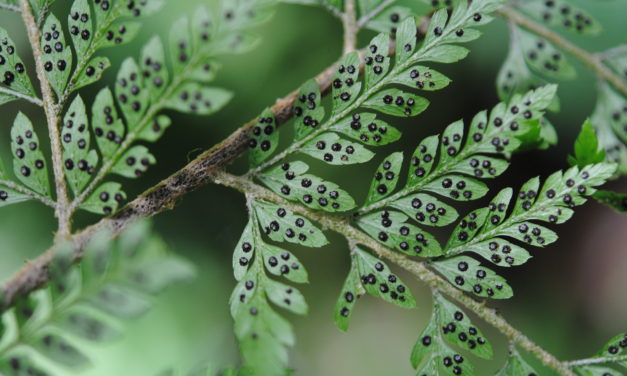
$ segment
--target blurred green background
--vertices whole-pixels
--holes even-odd
[[[172,249],[193,261],[199,271],[197,280],[173,287],[155,301],[154,309],[141,319],[125,325],[125,339],[103,346],[84,346],[96,366],[75,374],[84,375],[152,375],[171,367],[186,370],[207,361],[220,366],[237,364],[238,358],[227,301],[234,285],[230,264],[232,251],[247,219],[242,195],[219,186],[206,186],[187,196],[175,209],[157,217],[154,225]],[[546,249],[533,249],[534,258],[523,267],[500,272],[508,278],[515,291],[515,298],[505,302],[493,302],[517,328],[562,359],[579,358],[592,354],[611,336],[627,328],[627,230],[627,218],[591,202],[579,210],[572,221],[559,227],[560,241]],[[172,113],[174,124],[163,139],[150,147],[160,163],[139,181],[122,181],[131,198],[177,169],[336,60],[341,52],[341,27],[337,20],[321,9],[287,4],[278,6],[275,18],[255,30],[263,39],[250,54],[222,57],[223,68],[217,82],[236,93],[234,100],[219,114],[203,118]],[[290,356],[297,375],[413,375],[409,361],[410,350],[430,314],[430,292],[418,282],[411,283],[418,300],[418,310],[407,311],[368,297],[360,300],[348,333],[339,333],[332,321],[333,307],[348,267],[348,252],[344,239],[329,233],[331,244],[321,249],[297,249],[297,254],[309,268],[310,284],[302,287],[311,309],[307,317],[287,315],[296,328],[297,344]],[[484,29],[485,36],[472,44],[470,57],[458,64],[437,67],[454,81],[447,89],[425,95],[433,103],[423,115],[407,121],[393,121],[404,133],[403,139],[389,147],[378,149],[379,155],[369,164],[348,168],[324,167],[311,161],[315,172],[344,186],[359,200],[365,199],[371,174],[383,156],[394,150],[404,150],[408,155],[423,137],[442,131],[447,124],[460,118],[469,119],[474,113],[497,104],[494,81],[507,50],[508,37],[505,22],[499,19]],[[579,78],[560,84],[561,113],[549,115],[560,135],[558,147],[516,155],[508,172],[494,183],[492,193],[504,185],[517,187],[533,175],[544,175],[566,166],[565,161],[582,121],[591,114],[595,100],[594,77],[577,64]],[[56,226],[51,211],[33,202],[4,208],[0,213],[0,279],[5,280],[26,261],[49,247]],[[601,37],[571,40],[592,51],[601,51],[627,41],[627,1],[573,1],[588,10],[606,26]],[[142,33],[133,44],[105,51],[116,67],[125,56],[136,56],[143,43],[155,34],[166,36],[169,26],[180,16],[192,14],[196,6],[213,0],[169,0],[162,11],[146,20]],[[31,105],[19,103],[0,106],[0,153],[8,166],[10,124],[19,110],[36,120],[43,137],[45,123],[41,113]],[[0,25],[9,30],[22,57],[30,63],[25,33],[16,15],[0,10]],[[489,375],[505,360],[506,344],[501,336],[475,318],[495,344],[497,362],[476,361],[479,375]],[[80,228],[99,219],[92,215],[80,215],[75,226]],[[101,84],[81,91],[89,104]],[[60,15],[71,3],[60,0],[53,10]],[[245,170],[245,158],[240,158],[231,169],[236,172]],[[612,183],[610,187],[627,192],[625,181]],[[114,67],[104,77],[110,83],[117,73]],[[485,200],[471,204],[468,208],[485,204]],[[373,35],[364,32],[362,43]],[[400,274],[408,282],[412,277]]]

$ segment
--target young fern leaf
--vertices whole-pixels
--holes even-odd
[[[572,166],[584,167],[585,165],[604,162],[606,153],[604,149],[600,148],[597,136],[592,123],[587,119],[582,126],[581,130],[575,142],[574,149],[574,156],[568,155],[568,163]]]
[[[86,248],[86,259],[80,267],[72,266],[72,247],[68,245],[61,246],[49,270],[52,280],[45,292],[24,298],[13,310],[5,313],[6,322],[11,322],[10,330],[2,333],[3,345],[0,349],[0,371],[6,376],[33,375],[52,375],[56,372],[46,370],[46,364],[40,360],[42,356],[69,369],[81,368],[90,362],[80,348],[87,342],[103,343],[120,336],[113,319],[132,319],[143,313],[151,305],[145,297],[155,294],[174,282],[189,278],[194,274],[191,265],[176,256],[169,255],[163,242],[149,233],[149,227],[144,223],[139,223],[124,232],[116,243],[109,240],[109,234],[99,234]]]
[[[502,158],[516,151],[523,144],[519,139],[537,127],[545,109],[553,97],[556,87],[547,86],[520,96],[516,94],[508,104],[500,102],[489,115],[484,111],[475,115],[465,138],[463,121],[457,121],[446,128],[439,143],[439,136],[429,136],[419,144],[412,157],[406,185],[396,193],[391,194],[396,185],[397,176],[402,164],[402,157],[397,154],[385,160],[374,176],[367,202],[360,212],[366,214],[357,220],[357,225],[371,236],[387,246],[408,254],[429,257],[441,256],[442,250],[436,239],[430,234],[407,222],[410,218],[425,226],[444,226],[453,222],[458,216],[456,210],[433,195],[438,195],[455,200],[468,201],[483,197],[487,192],[487,186],[477,178],[494,178],[504,172],[509,163]],[[387,207],[399,210],[404,214],[391,210],[380,210]]]
[[[524,244],[543,247],[557,240],[557,234],[536,222],[559,224],[568,220],[574,213],[573,208],[586,202],[586,197],[596,193],[594,187],[604,184],[612,175],[617,167],[613,164],[599,163],[581,168],[573,167],[564,172],[559,171],[549,176],[541,187],[539,178],[533,178],[523,185],[511,210],[508,209],[512,195],[512,189],[506,188],[495,197],[487,208],[475,210],[461,220],[454,230],[444,251],[445,260],[434,261],[430,264],[452,283],[462,290],[471,292],[478,296],[502,299],[512,297],[512,291],[503,278],[486,268],[480,266],[479,262],[467,256],[456,256],[462,253],[472,252],[499,266],[507,267],[524,263],[530,256],[526,250],[506,239],[511,239]]]
[[[283,249],[266,243],[262,238],[260,228],[271,239],[278,242],[285,241],[313,247],[319,247],[327,244],[326,236],[308,220],[280,206],[253,200],[250,204],[250,219],[235,249],[233,256],[234,275],[238,283],[234,290],[230,300],[231,312],[235,322],[235,331],[246,366],[240,371],[242,375],[272,376],[285,373],[288,361],[286,346],[294,345],[294,335],[290,324],[273,310],[270,303],[297,314],[306,314],[307,307],[304,297],[297,289],[269,278],[265,271],[297,283],[307,283],[307,273],[304,267],[293,254]]]

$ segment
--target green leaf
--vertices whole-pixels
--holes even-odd
[[[459,201],[469,201],[483,197],[489,190],[486,184],[476,179],[460,175],[447,175],[434,180],[430,183],[424,186],[424,190],[430,192]]]
[[[354,251],[355,264],[358,270],[363,288],[370,294],[381,298],[386,301],[397,305],[404,308],[413,308],[416,304],[415,300],[407,287],[389,268],[384,262],[355,246]]]
[[[433,91],[442,89],[448,86],[451,81],[448,77],[430,68],[419,65],[410,67],[399,73],[393,78],[393,82],[402,85],[427,91]]]
[[[576,77],[576,72],[571,64],[566,60],[565,56],[554,47],[551,43],[528,32],[522,30],[518,30],[520,41],[520,45],[526,62],[531,69],[548,77],[553,78],[569,79]]]
[[[379,111],[385,114],[404,117],[415,116],[423,112],[429,106],[429,101],[422,97],[396,89],[386,89],[375,94],[366,101],[363,106],[367,108]]]
[[[43,369],[26,355],[18,354],[20,355],[13,355],[9,357],[0,359],[0,371],[7,376],[31,376],[27,373],[45,376],[51,376],[52,374]]]
[[[139,34],[141,27],[141,23],[137,22],[123,20],[118,22],[111,23],[101,35],[100,39],[95,42],[96,49],[121,46],[130,42]]]
[[[98,295],[90,299],[90,304],[94,307],[118,318],[127,320],[136,318],[142,315],[149,309],[150,305],[148,301],[127,289],[114,285],[107,285],[102,288]]]
[[[438,313],[439,305],[434,305],[434,313],[427,327],[423,330],[413,348],[411,356],[411,360],[413,367],[417,369],[417,375],[437,376],[442,375],[452,376],[457,375],[474,375],[473,367],[470,362],[466,359],[458,352],[453,350],[446,344],[438,327],[437,317]]]
[[[308,275],[302,263],[291,253],[281,248],[257,242],[262,255],[267,270],[271,273],[277,276],[282,276],[293,282],[300,283],[304,283],[308,282]]]
[[[398,27],[396,34],[396,45],[395,54],[397,63],[402,63],[408,59],[413,53],[416,47],[416,21],[412,18],[405,18]]]
[[[333,104],[333,108],[332,115],[336,115],[349,107],[357,98],[360,92],[362,85],[358,80],[359,72],[359,56],[357,52],[353,52],[344,56],[338,64],[338,68],[333,78],[332,96]]]
[[[469,257],[463,256],[458,256],[447,259],[433,262],[432,266],[448,280],[460,289],[474,294],[481,297],[487,297],[495,299],[507,299],[514,295],[512,289],[507,283],[506,280],[489,269],[480,266],[479,262]]]
[[[254,231],[255,222],[251,219],[246,226],[233,253],[233,259],[232,264],[236,281],[241,281],[246,272],[251,261],[255,255],[256,249],[256,241],[254,237]]]
[[[582,128],[575,142],[574,151],[574,156],[568,156],[569,165],[573,166],[575,165],[581,168],[587,165],[602,162],[605,160],[605,150],[599,148],[597,136],[592,124],[588,119],[582,126]]]
[[[368,161],[375,155],[360,144],[350,142],[342,139],[336,133],[328,132],[314,138],[303,146],[301,150],[302,152],[315,158],[326,162],[333,165],[342,165],[363,163]]]
[[[190,82],[183,85],[173,93],[171,97],[167,99],[166,108],[172,109],[177,111],[199,115],[210,115],[220,110],[229,102],[232,97],[232,93],[224,89],[204,86],[194,82]]]
[[[321,95],[319,86],[316,80],[313,79],[306,82],[300,89],[293,111],[295,119],[295,139],[299,140],[304,138],[321,124],[325,114],[324,108],[321,104],[322,95]]]
[[[493,356],[492,346],[487,340],[484,334],[472,323],[468,317],[462,310],[446,299],[441,294],[437,293],[434,296],[434,302],[438,307],[436,310],[437,319],[439,326],[442,330],[443,338],[450,343],[454,344],[468,351],[474,355],[486,359],[491,359]]]
[[[89,62],[78,75],[76,82],[73,87],[74,91],[84,87],[96,82],[100,80],[105,71],[111,66],[109,59],[105,57],[95,57],[89,61]]]
[[[462,219],[454,229],[447,243],[446,248],[448,249],[460,246],[464,244],[475,237],[484,224],[487,218],[488,212],[488,208],[482,208],[473,211]]]
[[[436,226],[447,226],[458,218],[458,214],[455,208],[445,203],[430,195],[421,193],[417,193],[392,202],[390,206],[397,208],[414,220],[423,225]]]
[[[163,93],[169,82],[169,73],[166,65],[164,49],[160,37],[154,37],[143,47],[140,62],[140,66],[144,79],[144,85],[149,92],[150,98],[159,98]]]
[[[39,140],[31,122],[24,114],[20,112],[15,119],[14,124],[11,130],[11,147],[14,158],[13,163],[15,173],[20,181],[33,190],[45,196],[50,196],[50,185],[46,163]]]
[[[551,26],[559,27],[577,34],[588,35],[596,35],[600,33],[602,29],[601,25],[587,12],[578,7],[573,6],[571,2],[560,0],[547,1],[543,0],[531,0],[520,4],[521,8],[536,18]]]
[[[127,125],[131,131],[143,116],[147,108],[149,101],[149,92],[145,88],[143,82],[143,76],[135,61],[131,58],[127,58],[122,64],[117,76],[115,91],[116,95],[117,101],[127,121]]]
[[[625,350],[627,347],[627,333],[620,333],[608,341],[595,355],[598,357],[602,357],[617,360],[619,360],[620,355],[627,353],[627,350]]]
[[[41,41],[41,49],[44,53],[42,59],[44,69],[47,77],[56,93],[59,97],[63,95],[70,73],[72,69],[73,57],[71,49],[67,44],[62,25],[60,21],[51,13],[47,18],[42,30]]]
[[[322,232],[307,219],[294,213],[290,210],[278,205],[269,204],[256,201],[253,205],[260,225],[264,232],[270,239],[280,242],[285,241],[311,247],[320,247],[328,244],[328,241]]]
[[[138,139],[150,142],[155,142],[162,137],[165,132],[172,124],[172,120],[168,116],[164,115],[160,115],[155,117],[150,125],[144,128],[138,136]]]
[[[365,83],[365,87],[371,87],[379,82],[387,75],[390,68],[390,59],[387,55],[390,47],[390,37],[386,34],[380,34],[374,38],[373,38],[366,50],[364,70]]]
[[[605,150],[606,154],[606,161],[619,164],[617,173],[623,175],[627,174],[627,147],[625,144],[627,141],[627,134],[623,129],[624,115],[622,115],[622,109],[627,105],[627,101],[621,96],[611,89],[607,83],[600,83],[599,86],[597,102],[593,113],[590,120],[595,127],[599,143]]]
[[[82,367],[89,363],[89,360],[79,350],[60,335],[49,333],[50,334],[45,334],[35,341],[34,348],[47,357],[57,362],[72,368]]]
[[[16,49],[16,45],[4,28],[0,27],[0,39],[3,43],[0,50],[0,89],[5,89],[19,93],[27,96],[36,97],[35,92],[26,70],[24,63],[18,55]],[[17,98],[9,93],[3,93],[5,99],[0,100],[4,103]]]
[[[276,120],[272,111],[268,108],[262,113],[261,117],[258,118],[257,123],[251,130],[251,139],[249,140],[250,156],[250,163],[251,167],[257,166],[264,161],[275,151],[278,146],[279,140],[279,134],[277,127]]]
[[[68,18],[68,26],[73,44],[75,48],[77,61],[87,58],[87,52],[92,42],[94,34],[93,22],[91,14],[91,10],[87,0],[74,0]]]
[[[358,140],[367,145],[371,145],[375,146],[384,145],[397,141],[401,136],[401,131],[381,120],[377,119],[375,114],[371,113],[359,113],[343,119],[332,126],[331,130],[339,132],[353,139]]]
[[[394,211],[383,210],[379,212],[374,212],[358,219],[357,225],[369,235],[384,245],[398,250],[411,256],[434,257],[442,255],[442,250],[440,245],[435,237],[410,223],[407,223],[408,217],[401,213]]]
[[[67,111],[63,121],[63,127],[61,132],[64,166],[69,185],[75,195],[79,195],[90,180],[98,163],[98,153],[90,148],[90,139],[89,124],[84,103],[81,97],[77,96],[71,104]]]
[[[104,320],[96,318],[86,310],[75,310],[61,318],[59,324],[63,330],[81,338],[94,342],[104,343],[105,342],[109,342],[120,337],[122,332],[110,325]]]
[[[347,192],[339,188],[337,184],[323,180],[321,178],[305,173],[309,168],[304,162],[296,161],[271,168],[258,177],[273,191],[289,200],[297,200],[309,208],[333,212],[346,211],[355,207],[355,201]]]
[[[513,29],[510,35],[510,43],[506,59],[501,67],[497,76],[497,80],[496,84],[499,98],[502,100],[506,100],[512,95],[516,93],[521,93],[545,85],[546,81],[531,72],[525,61],[521,45],[517,32],[518,29]]]
[[[402,152],[396,152],[387,157],[379,166],[375,174],[370,187],[366,201],[366,205],[379,201],[390,194],[396,187],[403,161],[403,156]]]
[[[527,376],[532,374],[536,375],[538,374],[530,365],[529,366],[515,349],[511,349],[509,356],[505,365],[501,370],[499,370],[496,376]]]
[[[150,153],[146,147],[142,145],[138,145],[131,148],[123,154],[111,170],[111,172],[128,178],[134,178],[139,177],[145,173],[149,166],[154,165],[156,161],[155,157]]]
[[[103,162],[111,159],[124,139],[126,132],[124,125],[118,114],[110,89],[104,87],[97,95],[94,101],[92,111],[92,128],[95,135],[97,144],[102,155]]]
[[[308,307],[302,294],[296,288],[268,279],[265,283],[266,293],[271,302],[280,307],[288,310],[294,313],[303,315],[307,313]]]
[[[106,182],[98,187],[80,206],[81,209],[97,214],[109,215],[116,211],[119,205],[126,200],[126,194],[121,189],[121,184],[112,182]]]
[[[359,272],[355,263],[354,259],[352,259],[350,271],[349,272],[344,283],[342,290],[335,306],[334,320],[337,327],[343,331],[347,331],[348,329],[350,317],[353,311],[355,305],[358,298],[366,292],[360,282]]]

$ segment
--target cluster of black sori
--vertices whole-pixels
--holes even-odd
[[[574,28],[576,31],[581,32],[587,27],[591,26],[594,21],[590,16],[577,9],[573,9],[568,3],[554,0],[546,0],[544,3],[544,10],[542,13],[542,19],[548,21],[561,22],[564,27],[569,28]]]

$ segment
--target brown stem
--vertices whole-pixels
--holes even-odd
[[[57,235],[57,239],[64,239],[70,235],[71,227],[71,223],[68,213],[69,201],[62,156],[62,150],[60,138],[60,133],[58,128],[59,122],[59,111],[52,88],[45,72],[40,44],[41,36],[37,21],[34,18],[30,4],[28,0],[20,0],[22,18],[25,25],[35,62],[37,75],[42,93],[43,104],[47,120],[49,136],[51,145],[53,169],[55,178],[56,196],[56,205],[55,214],[58,220],[59,224]]]

